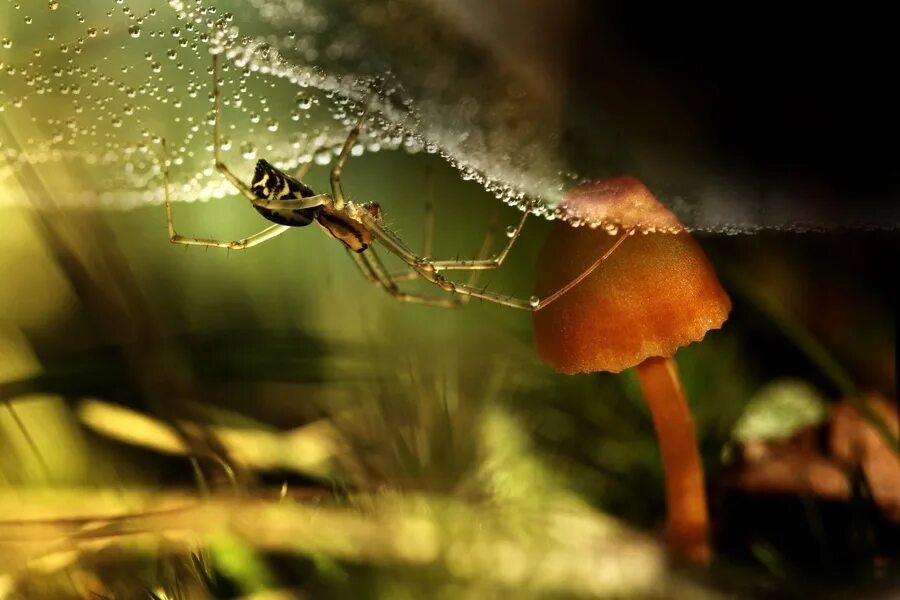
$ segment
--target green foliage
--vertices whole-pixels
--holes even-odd
[[[736,425],[733,434],[734,439],[738,441],[785,439],[803,429],[821,424],[828,416],[827,404],[816,389],[808,383],[797,380],[782,380],[771,382],[758,391],[750,400],[743,415]]]

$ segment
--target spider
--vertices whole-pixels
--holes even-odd
[[[368,113],[365,109],[345,141],[330,174],[331,193],[315,193],[301,181],[310,167],[310,162],[300,166],[293,177],[262,159],[257,162],[252,182],[248,187],[221,160],[220,120],[221,106],[218,71],[218,55],[214,54],[212,67],[214,110],[213,143],[215,168],[247,199],[262,216],[275,224],[244,239],[227,241],[182,236],[175,232],[169,189],[168,158],[163,159],[164,193],[169,239],[174,244],[244,250],[270,240],[290,229],[317,223],[327,235],[342,243],[365,277],[398,300],[447,307],[457,306],[474,297],[509,307],[531,311],[540,310],[580,282],[616,249],[626,236],[621,236],[612,247],[573,281],[544,299],[521,299],[488,291],[475,285],[478,273],[500,267],[519,236],[528,214],[524,212],[516,225],[509,230],[508,241],[499,252],[488,258],[484,257],[490,247],[492,237],[490,229],[478,257],[471,260],[433,260],[426,257],[430,249],[433,218],[430,202],[426,204],[425,253],[418,256],[393,232],[383,224],[380,206],[376,203],[355,203],[345,199],[341,184],[342,170]],[[448,297],[430,296],[409,293],[399,290],[398,281],[420,278],[453,295]],[[387,271],[372,245],[375,241],[410,267],[410,272],[395,274]],[[448,280],[443,271],[471,271],[472,275],[466,284]]]

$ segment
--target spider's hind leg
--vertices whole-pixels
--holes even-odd
[[[365,278],[374,284],[379,286],[395,299],[405,302],[431,305],[448,308],[458,307],[462,304],[460,297],[443,297],[413,294],[401,291],[397,286],[395,282],[385,269],[374,249],[370,248],[362,253],[347,251],[356,263]]]

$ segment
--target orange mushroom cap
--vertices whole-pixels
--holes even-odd
[[[563,213],[573,219],[616,226],[632,234],[590,275],[555,301],[534,313],[535,337],[539,354],[548,363],[562,373],[606,371],[618,372],[636,365],[653,356],[672,356],[680,347],[702,339],[709,330],[719,328],[727,318],[731,304],[703,251],[673,214],[660,204],[648,189],[635,178],[625,176],[580,186],[567,194],[562,205]],[[566,285],[582,273],[617,240],[602,228],[574,227],[560,220],[551,233],[540,256],[535,293],[544,298]]]

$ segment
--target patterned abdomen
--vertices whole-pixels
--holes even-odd
[[[258,198],[266,200],[290,201],[313,196],[314,192],[304,184],[274,167],[266,161],[261,159],[257,163],[253,179],[251,185],[251,189]],[[281,225],[301,227],[312,223],[321,209],[319,206],[299,209],[284,208],[274,209],[256,206],[256,210],[268,220]]]

